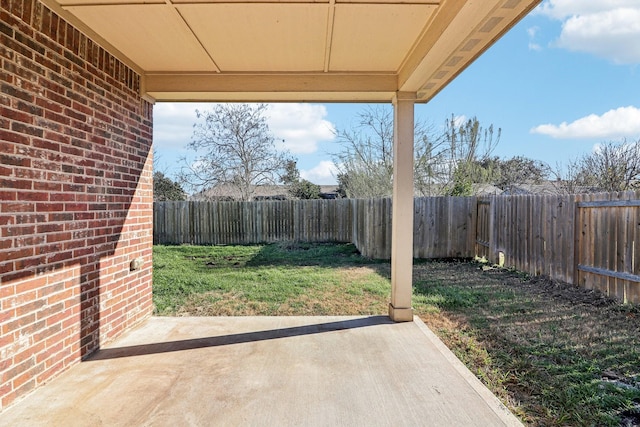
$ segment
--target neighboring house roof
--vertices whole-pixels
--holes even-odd
[[[199,200],[240,200],[240,194],[235,187],[228,185],[220,185],[190,196],[190,200],[198,201]],[[254,199],[263,199],[280,200],[291,199],[288,190],[288,186],[284,185],[262,185],[255,188]],[[320,185],[320,192],[326,194],[337,194],[338,185]]]

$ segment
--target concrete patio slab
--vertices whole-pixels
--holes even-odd
[[[151,318],[115,342],[0,414],[0,424],[8,426],[335,426],[510,426],[522,425],[453,355],[417,317],[413,323],[394,323],[384,316],[367,317],[245,317]]]

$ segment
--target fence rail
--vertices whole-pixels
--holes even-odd
[[[449,197],[417,198],[414,202],[414,258],[437,258],[482,256],[495,263],[503,259],[504,265],[535,275],[546,275],[554,279],[602,291],[623,301],[640,302],[640,207],[639,192],[558,196],[542,195],[477,197]],[[285,241],[354,243],[363,255],[372,258],[389,259],[391,255],[391,229],[392,203],[390,198],[364,200],[345,199],[248,202],[156,202],[154,208],[154,242],[160,244],[246,244]]]

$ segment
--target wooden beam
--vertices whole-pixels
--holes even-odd
[[[253,102],[257,103],[274,102],[303,102],[326,103],[387,103],[392,99],[395,92],[305,92],[301,91],[299,92],[147,92],[142,96],[154,102]]]
[[[390,74],[308,73],[298,74],[241,74],[211,73],[204,74],[182,73],[147,73],[145,77],[145,88],[148,93],[220,93],[231,92],[272,93],[285,92],[289,93],[302,92],[338,93],[395,93],[397,86],[397,76]]]

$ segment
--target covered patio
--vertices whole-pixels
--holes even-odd
[[[81,29],[141,75],[141,96],[151,101],[280,102],[391,102],[394,106],[394,148],[392,258],[392,290],[388,313],[394,321],[411,321],[411,272],[413,240],[413,195],[414,103],[429,101],[476,58],[536,5],[541,0],[492,0],[480,1],[458,0],[313,0],[291,1],[270,0],[230,1],[191,0],[110,0],[104,1],[42,0],[47,5]]]
[[[2,424],[14,426],[54,425],[67,426],[175,426],[179,425],[254,426],[515,426],[522,425],[439,340],[417,317],[414,322],[394,323],[385,316],[367,317],[314,317],[152,318],[2,414]]]
[[[2,196],[0,210],[0,420],[9,425],[59,424],[66,425],[173,425],[178,420],[192,424],[497,425],[514,421],[412,313],[413,146],[414,104],[431,99],[541,0],[221,0],[7,0],[0,3],[0,140]],[[385,102],[395,105],[392,282],[388,319],[258,318],[152,319],[152,167],[151,144],[153,103],[162,101],[273,102]]]

